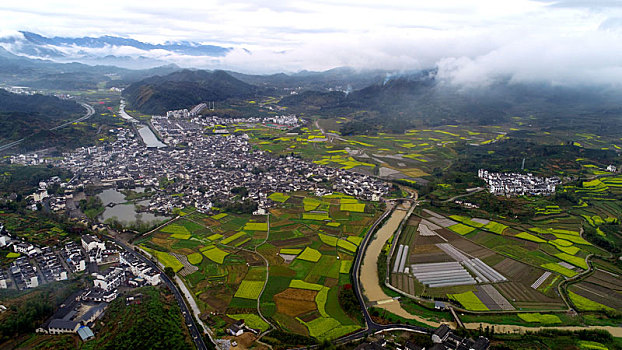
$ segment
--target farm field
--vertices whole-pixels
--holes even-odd
[[[181,277],[193,294],[202,312],[202,318],[218,332],[224,332],[225,326],[242,317],[260,330],[267,327],[256,312],[257,301],[260,297],[261,314],[283,330],[314,337],[320,340],[336,338],[359,329],[361,325],[357,319],[349,316],[342,310],[338,300],[339,291],[350,283],[349,276],[353,257],[368,227],[382,213],[378,203],[359,201],[352,197],[336,193],[325,197],[316,197],[303,192],[290,193],[277,193],[269,196],[275,203],[268,217],[225,213],[209,215],[194,212],[172,222],[137,242],[143,249],[153,252],[164,264],[184,266],[176,257],[185,258],[198,270]],[[269,263],[269,277],[267,281],[264,257]]]
[[[572,265],[565,267],[559,264],[565,262],[553,254],[549,255],[544,251],[538,250],[539,244],[547,248],[552,245],[535,233],[523,234],[521,238],[512,237],[510,230],[511,226],[503,223],[462,216],[446,217],[438,213],[421,210],[419,214],[415,213],[402,232],[398,244],[410,247],[405,266],[423,266],[427,264],[442,264],[477,259],[504,278],[497,283],[482,285],[475,282],[435,287],[424,284],[412,275],[393,271],[391,278],[391,285],[412,295],[442,299],[447,298],[455,300],[457,304],[471,311],[500,310],[545,310],[558,309],[562,310],[566,307],[563,301],[555,292],[557,285],[565,278],[563,274],[572,275],[578,273]],[[472,276],[476,278],[475,271],[464,265]],[[395,257],[390,263],[395,265]]]

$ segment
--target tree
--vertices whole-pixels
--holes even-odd
[[[165,267],[164,271],[167,276],[172,279],[175,275],[175,272],[172,267],[168,266],[166,267]]]

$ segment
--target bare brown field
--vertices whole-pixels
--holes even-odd
[[[445,241],[441,238],[437,236],[422,236],[417,233],[414,240],[413,244],[418,245],[431,244],[444,243]]]
[[[275,313],[272,317],[276,322],[286,330],[297,334],[308,335],[308,329],[294,318],[294,317],[287,315],[279,313]]]
[[[592,276],[586,279],[586,281],[595,284],[605,287],[618,292],[622,292],[622,278],[616,277],[608,273],[601,271],[597,269]]]
[[[495,254],[495,252],[487,248],[480,246],[465,239],[461,237],[455,237],[455,239],[450,241],[452,245],[456,248],[460,250],[469,255],[482,259],[486,258]]]
[[[306,237],[298,237],[300,238],[295,238],[277,241],[271,241],[270,243],[275,246],[280,247],[287,246],[308,245],[310,242],[308,238]]]
[[[622,309],[622,294],[620,293],[612,292],[610,289],[584,281],[573,285],[568,288],[575,293],[585,297],[596,302],[618,310]]]
[[[434,253],[422,254],[411,255],[411,260],[413,264],[429,263],[446,262],[450,262],[454,261],[452,258],[443,252],[438,253]]]
[[[314,300],[310,301],[308,296],[298,296],[291,293],[287,293],[288,289],[285,291],[275,295],[274,298],[277,308],[277,312],[290,316],[296,316],[318,309]],[[309,292],[313,292],[313,298],[315,297],[316,291],[307,291]]]
[[[541,276],[544,270],[531,266],[509,258],[505,258],[499,263],[492,266],[493,268],[510,280],[520,281],[526,284],[528,283],[532,283]]]
[[[563,304],[560,298],[551,298],[533,289],[528,285],[517,282],[506,282],[497,284],[495,286],[504,297],[517,306],[520,303],[537,303],[544,304],[548,303],[553,304]]]

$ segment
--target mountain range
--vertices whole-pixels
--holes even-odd
[[[26,31],[21,31],[13,35],[0,37],[0,47],[16,55],[33,58],[48,59],[60,62],[77,62],[91,64],[115,65],[120,67],[136,69],[154,67],[169,64],[166,56],[173,55],[190,56],[221,57],[227,54],[232,48],[213,45],[207,45],[189,41],[169,42],[161,44],[153,44],[131,39],[113,36],[71,38],[67,37],[49,37]]]

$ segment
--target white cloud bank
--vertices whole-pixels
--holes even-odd
[[[0,6],[0,17],[5,31],[26,30],[49,36],[83,36],[116,35],[155,43],[176,40],[186,40],[235,48],[228,54],[221,58],[186,56],[160,50],[138,52],[133,49],[114,47],[84,52],[91,54],[138,55],[171,62],[190,67],[231,69],[255,73],[307,70],[322,70],[340,66],[397,70],[410,70],[438,66],[440,77],[452,83],[466,86],[484,85],[501,76],[516,82],[549,82],[555,84],[604,84],[618,86],[622,80],[622,8],[616,1],[600,0],[583,1],[575,0],[541,1],[522,0],[502,1],[477,1],[447,0],[435,2],[350,0],[328,1],[250,1],[232,0],[180,1],[174,2],[157,0],[128,5],[126,1],[112,0],[95,2],[57,1],[33,1]]]

